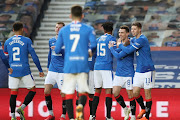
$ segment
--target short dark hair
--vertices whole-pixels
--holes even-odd
[[[113,23],[111,22],[106,22],[102,24],[103,29],[107,32],[112,32],[113,30]]]
[[[136,26],[141,29],[142,27],[141,23],[136,21],[132,23],[131,26]]]
[[[65,23],[63,22],[58,22],[55,24],[63,24],[61,25],[65,26]]]
[[[18,31],[23,28],[23,23],[21,22],[15,22],[13,25],[13,29],[14,31]]]
[[[77,17],[81,17],[83,13],[83,10],[81,6],[79,5],[75,5],[71,7],[71,12],[72,16]]]
[[[120,29],[125,29],[128,34],[129,32],[129,27],[125,25],[121,26],[120,25]]]

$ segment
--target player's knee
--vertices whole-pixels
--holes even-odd
[[[113,93],[114,97],[118,96],[119,94],[119,92],[117,90],[113,89]]]
[[[138,97],[140,93],[136,91],[133,91],[133,95],[134,97]]]
[[[51,91],[49,89],[45,89],[44,92],[45,95],[50,94]]]
[[[128,99],[132,99],[133,98],[133,94],[128,94]]]

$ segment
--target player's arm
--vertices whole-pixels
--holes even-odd
[[[4,54],[3,49],[1,45],[1,42],[0,45],[0,56],[3,62],[6,66],[8,68],[10,68],[8,60]]]
[[[126,53],[122,51],[119,53],[114,49],[114,43],[110,42],[108,45],[109,48],[114,57],[118,58],[119,59],[125,57],[127,54]]]
[[[40,63],[39,59],[36,53],[35,52],[34,48],[32,47],[32,43],[30,39],[28,41],[28,50],[31,55],[31,56],[33,60],[33,61],[38,69],[40,73],[39,74],[40,77],[44,77],[44,74],[42,69]]]
[[[62,30],[60,30],[58,36],[55,46],[55,52],[56,54],[60,54],[62,50],[63,42],[62,34]]]
[[[51,50],[50,41],[49,42],[49,49],[48,58],[47,71],[48,71],[51,59],[51,54],[52,54]]]
[[[7,57],[5,56],[2,48],[1,43],[0,44],[0,56],[3,62],[6,66],[8,68],[9,74],[12,74],[13,70],[14,69],[10,68],[9,62]],[[7,45],[5,43],[4,47],[4,51],[8,54],[7,49]]]
[[[136,40],[136,42],[131,45],[132,46],[128,48],[128,47],[123,46],[123,44],[120,44],[119,47],[120,48],[126,53],[129,54],[137,50],[143,46],[143,39],[140,39],[140,38]]]
[[[93,54],[96,50],[96,47],[97,45],[95,33],[94,28],[91,28],[90,32],[89,33],[89,38],[90,44],[90,48]]]

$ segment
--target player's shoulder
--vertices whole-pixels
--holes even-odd
[[[11,39],[15,36],[13,36],[9,38],[5,41],[5,44],[9,43],[9,42],[13,40]]]
[[[24,36],[23,35],[21,40],[26,43],[32,43],[32,40],[29,38]]]
[[[49,42],[51,42],[57,39],[54,37],[53,37],[49,39]]]
[[[146,36],[142,34],[139,38],[139,39],[144,40],[148,40]]]

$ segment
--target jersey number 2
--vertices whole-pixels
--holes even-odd
[[[20,58],[17,57],[17,55],[19,55],[20,54],[20,48],[19,47],[13,47],[13,51],[14,53],[13,53],[13,61],[20,61]],[[14,51],[15,51],[15,52]]]
[[[78,34],[70,34],[70,40],[74,40],[71,50],[71,52],[74,52],[75,51],[80,38],[80,35]]]

